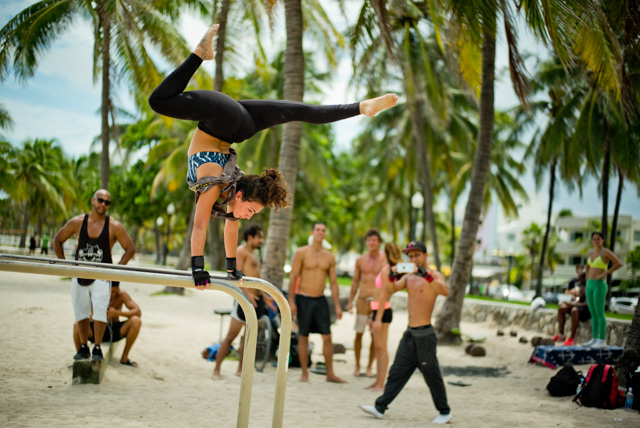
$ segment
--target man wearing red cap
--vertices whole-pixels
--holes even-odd
[[[394,281],[394,292],[406,288],[407,294],[408,327],[399,344],[393,364],[390,370],[383,395],[378,398],[373,406],[360,406],[363,411],[377,418],[382,418],[388,406],[401,391],[416,369],[420,369],[431,393],[434,404],[440,414],[431,422],[443,425],[451,420],[451,412],[447,402],[446,392],[436,354],[437,337],[431,323],[431,317],[436,299],[438,295],[448,296],[449,290],[442,273],[428,270],[426,258],[427,252],[425,244],[420,241],[411,241],[403,251],[414,265],[414,272],[399,278],[395,266],[390,273],[390,280]]]

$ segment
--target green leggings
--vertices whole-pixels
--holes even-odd
[[[605,301],[608,288],[606,281],[603,279],[598,280],[592,279],[588,279],[586,283],[586,296],[589,309],[591,316],[593,338],[605,340],[606,335]]]

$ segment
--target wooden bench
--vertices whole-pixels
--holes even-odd
[[[109,342],[104,342],[101,346],[103,353],[103,361],[92,361],[91,359],[81,360],[76,360],[73,365],[72,380],[72,385],[83,384],[99,384],[103,378],[107,368],[118,346],[118,342],[111,343]]]

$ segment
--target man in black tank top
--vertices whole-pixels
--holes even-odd
[[[78,245],[75,252],[75,259],[85,261],[112,263],[111,249],[117,240],[125,251],[119,263],[124,265],[136,254],[133,242],[122,224],[105,214],[111,203],[111,197],[108,191],[102,189],[95,192],[91,200],[92,208],[91,213],[79,215],[71,219],[58,232],[54,238],[53,245],[57,257],[61,259],[65,258],[62,244],[75,234],[78,241]],[[107,313],[110,297],[110,282],[106,281],[77,278],[73,278],[71,288],[74,313],[78,326],[81,345],[74,357],[75,360],[92,358],[95,362],[103,359],[102,352],[100,347],[107,320]],[[90,318],[93,318],[96,342],[91,356],[88,346],[88,337]]]

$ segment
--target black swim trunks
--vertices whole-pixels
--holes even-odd
[[[578,307],[579,315],[579,321],[583,322],[587,321],[591,319],[591,315],[588,307],[586,306],[580,306],[582,307]]]
[[[127,321],[116,321],[114,322],[108,323],[104,331],[102,342],[110,342],[114,343],[119,341],[125,338],[121,334],[121,326]],[[90,323],[90,328],[92,333],[92,337],[90,339],[91,343],[95,343],[94,337],[94,323],[92,320]]]
[[[311,333],[319,333],[323,335],[327,335],[331,334],[330,329],[330,313],[326,296],[310,297],[296,294],[295,301],[297,308],[297,315],[299,331],[299,336],[307,336]]]
[[[237,301],[234,301],[234,307],[231,314],[231,317],[245,323],[246,321],[245,315],[243,310],[240,306]],[[263,315],[267,314],[267,311],[263,296],[259,295],[257,302],[256,300],[257,306],[255,309],[257,318],[260,319]]]
[[[384,312],[382,318],[382,323],[390,323],[392,320],[392,310],[391,308],[387,308]],[[373,310],[372,313],[372,320],[374,320],[375,322],[377,311],[378,310]]]

